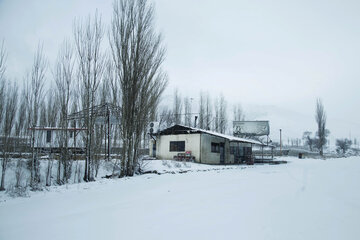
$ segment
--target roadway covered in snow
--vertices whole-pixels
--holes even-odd
[[[285,158],[290,163],[281,165],[227,166],[227,170],[221,167],[191,164],[183,167],[194,170],[183,174],[177,173],[171,174],[172,163],[167,164],[160,161],[149,164],[148,169],[169,168],[169,173],[160,175],[150,174],[128,178],[110,180],[104,179],[91,183],[84,183],[58,187],[53,187],[48,191],[32,193],[30,197],[11,199],[2,193],[0,197],[0,239],[114,239],[278,239],[360,239],[359,221],[360,217],[360,156],[342,159],[329,159],[325,160]]]

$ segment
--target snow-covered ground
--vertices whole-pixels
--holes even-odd
[[[230,166],[213,166],[190,164],[180,166],[171,161],[154,161],[148,164],[147,169],[169,173],[160,175],[147,174],[130,178],[108,180],[102,179],[92,183],[83,183],[51,188],[47,191],[31,193],[30,198],[17,198],[13,199],[2,193],[0,197],[0,239],[124,239],[294,239],[360,239],[359,221],[360,217],[360,157],[324,160],[285,158],[290,163],[279,165]],[[181,174],[186,169],[191,171]]]

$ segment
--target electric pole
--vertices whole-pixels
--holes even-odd
[[[282,156],[282,129],[280,129],[280,156]]]

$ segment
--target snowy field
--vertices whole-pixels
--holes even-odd
[[[150,174],[129,178],[110,180],[103,179],[92,183],[83,183],[51,188],[49,191],[31,193],[29,198],[9,198],[1,192],[0,199],[0,240],[23,239],[161,239],[284,239],[360,239],[360,156],[350,158],[322,160],[285,158],[290,163],[281,165],[232,166],[213,166],[190,164],[181,167],[159,161],[150,163],[147,168],[169,173],[160,175]],[[184,169],[192,170],[181,174]]]

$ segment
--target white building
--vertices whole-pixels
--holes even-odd
[[[195,162],[209,164],[226,164],[249,163],[253,163],[252,147],[255,145],[264,146],[261,142],[253,140],[236,137],[196,128],[189,127],[181,125],[175,125],[166,129],[165,129],[154,135],[149,147],[150,155],[159,159],[170,159],[183,158],[185,154],[193,156]]]
[[[33,137],[32,137],[31,141],[34,141],[34,146],[35,148],[45,152],[58,152],[61,147],[60,142],[61,132],[65,131],[64,129],[55,127],[37,127],[29,129],[33,132],[32,133]],[[71,151],[71,149],[80,149],[85,148],[83,138],[80,133],[87,129],[81,128],[70,128],[66,129],[68,136],[68,147]]]

